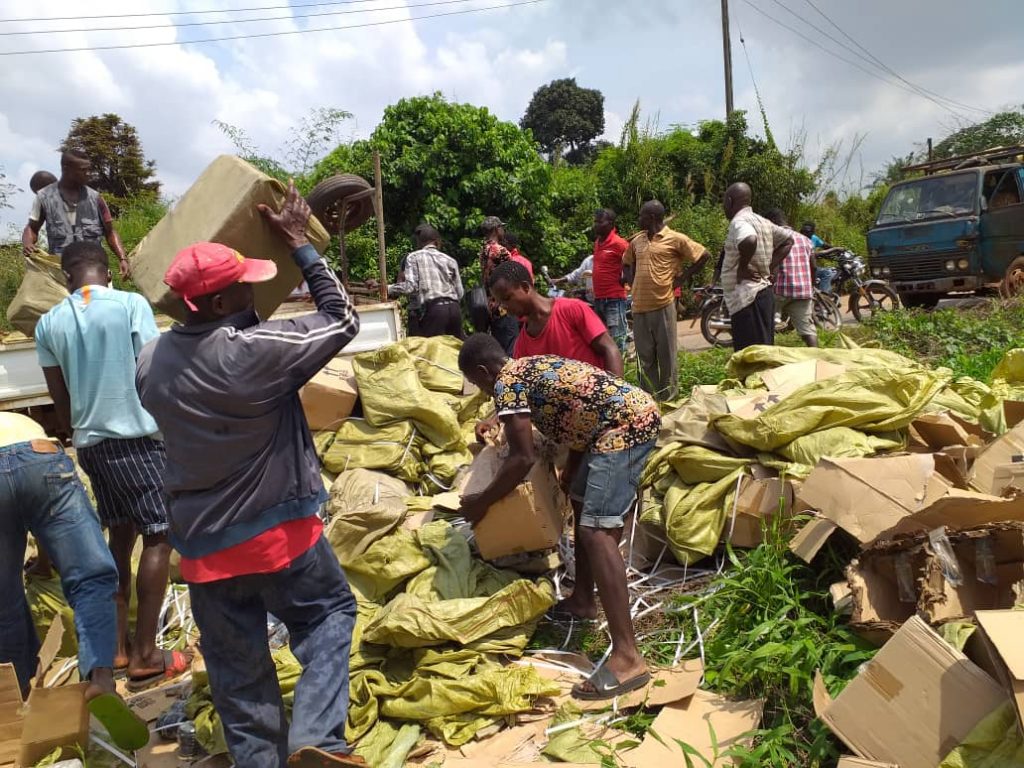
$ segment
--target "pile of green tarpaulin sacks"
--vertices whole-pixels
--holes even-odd
[[[641,482],[650,488],[644,499],[641,521],[663,531],[671,552],[681,564],[693,563],[715,552],[731,512],[740,477],[756,464],[794,479],[804,479],[822,457],[841,458],[870,456],[907,448],[909,426],[920,414],[948,411],[998,436],[1006,431],[1002,401],[1024,395],[1024,352],[1014,350],[995,370],[991,386],[967,377],[955,378],[948,369],[932,369],[893,352],[874,348],[818,349],[754,346],[732,356],[727,366],[728,378],[717,386],[695,387],[687,403],[665,415],[658,448],[648,461]],[[779,388],[772,391],[764,380],[785,367],[791,374],[799,363],[806,363],[805,382],[771,382]],[[821,367],[830,368],[822,378]]]
[[[468,448],[476,421],[487,413],[489,404],[485,396],[463,396],[463,378],[456,365],[460,342],[450,338],[410,340],[353,358],[363,416],[347,420],[336,433],[316,437],[328,473],[338,473],[331,483],[326,535],[345,570],[359,606],[352,643],[348,739],[372,766],[401,766],[406,755],[427,733],[453,747],[468,743],[478,732],[533,709],[539,698],[557,695],[561,688],[540,677],[532,667],[508,665],[507,660],[521,656],[540,618],[554,603],[554,588],[548,580],[527,580],[515,572],[497,569],[472,556],[466,536],[446,520],[423,521],[418,512],[432,505],[423,495],[450,488],[458,470],[472,461]],[[227,751],[204,673],[198,673],[188,708],[200,743],[210,755]],[[301,668],[286,646],[273,654],[288,707]]]

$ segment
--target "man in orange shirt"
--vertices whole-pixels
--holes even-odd
[[[634,340],[642,370],[641,385],[661,402],[674,400],[678,393],[677,366],[677,324],[674,290],[698,270],[709,257],[705,248],[685,235],[669,228],[664,224],[665,208],[660,202],[653,200],[643,204],[640,213],[641,232],[633,237],[623,257],[623,283],[632,284],[634,332]]]

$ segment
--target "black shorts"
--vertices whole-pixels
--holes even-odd
[[[168,528],[167,502],[163,489],[163,475],[165,464],[165,450],[162,442],[147,437],[132,439],[105,439],[95,445],[79,449],[77,453],[80,464],[90,480],[97,503],[99,517],[104,526],[110,527],[131,522],[142,535],[154,535],[166,532]]]

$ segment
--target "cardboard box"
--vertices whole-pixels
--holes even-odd
[[[1024,498],[1009,499],[958,489],[939,472],[933,454],[911,454],[867,459],[822,460],[796,493],[797,510],[818,510],[818,518],[812,521],[794,537],[790,544],[790,550],[809,563],[837,527],[843,529],[863,546],[900,535],[913,535],[944,526],[955,530],[1004,521],[1024,520]]]
[[[992,494],[1000,496],[1013,496],[1024,492],[1024,461],[1013,461],[1013,462],[996,467],[993,476]]]
[[[976,616],[979,629],[977,635],[988,651],[988,656],[996,678],[1002,684],[1012,697],[1017,711],[1018,722],[1024,729],[1024,657],[1024,650],[1021,646],[1021,638],[1024,631],[1024,612],[1017,610],[1001,610],[997,611],[979,611]]]
[[[993,679],[961,653],[950,646],[921,619],[915,616],[907,622],[833,701],[829,696],[820,675],[815,682],[815,711],[832,731],[858,756],[866,759],[897,764],[902,768],[935,768],[951,750],[958,746],[981,720],[1006,701],[1006,693]]]
[[[358,388],[351,359],[338,357],[331,361],[304,386],[300,390],[299,394],[310,430],[337,429],[343,421],[351,415],[358,397]]]
[[[752,548],[759,546],[763,540],[763,525],[768,524],[780,513],[780,503],[783,518],[787,519],[792,515],[794,498],[794,487],[792,483],[778,478],[768,478],[758,479],[745,477],[741,485],[736,505],[736,514],[729,540],[733,547]]]
[[[1007,428],[1011,430],[1024,420],[1024,401],[1010,400],[1003,400],[1003,406],[1004,416]]]
[[[1012,462],[1014,456],[1024,454],[1024,423],[1021,423],[991,443],[976,459],[972,467],[970,482],[971,487],[979,492],[999,495],[998,491],[994,490],[994,477],[997,468]]]
[[[847,576],[853,599],[852,622],[862,628],[894,628],[916,613],[932,623],[972,618],[977,611],[1013,607],[1017,600],[1018,583],[1024,578],[1024,523],[1004,523],[983,526],[971,530],[945,532],[939,529],[907,539],[878,543],[868,548],[848,567]]]
[[[486,515],[474,528],[475,539],[482,558],[489,560],[508,555],[554,548],[560,540],[569,511],[569,500],[560,488],[551,463],[538,459],[524,481],[510,494],[490,507]],[[502,460],[497,449],[487,446],[473,461],[465,478],[461,493],[467,495],[479,492],[491,482]]]
[[[22,701],[19,683],[12,664],[0,664],[0,766],[30,767],[58,748],[65,748],[62,757],[67,758],[75,757],[74,747],[88,748],[90,717],[84,697],[88,684],[82,683],[52,688],[41,687],[46,672],[52,664],[61,645],[64,629],[58,616],[52,623],[39,652],[39,665],[34,684],[26,702]]]
[[[845,756],[840,758],[836,768],[899,768],[901,767],[893,763],[881,762],[854,757]]]
[[[234,155],[221,155],[210,164],[193,184],[129,255],[133,280],[148,300],[165,313],[178,320],[184,320],[186,313],[184,304],[163,281],[166,270],[181,249],[200,241],[218,242],[236,249],[242,256],[274,260],[278,267],[278,274],[272,281],[254,285],[256,309],[261,317],[268,318],[302,280],[301,272],[292,259],[289,247],[272,232],[256,206],[263,203],[279,211],[286,194],[285,186]],[[305,233],[318,252],[323,253],[329,241],[329,235],[317,219],[311,216]]]
[[[981,441],[977,436],[969,433],[960,422],[951,417],[950,413],[939,413],[937,414],[923,414],[919,416],[911,423],[910,428],[930,450],[937,451],[953,446],[981,445]]]

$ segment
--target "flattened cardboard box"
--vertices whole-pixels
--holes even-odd
[[[845,744],[861,758],[897,764],[901,768],[934,768],[955,748],[960,745],[978,723],[1007,700],[1006,693],[992,678],[960,652],[951,647],[920,618],[914,617],[907,622],[833,701],[829,696],[820,677],[815,682],[815,712]]]
[[[310,429],[314,431],[340,427],[341,423],[351,415],[358,397],[358,388],[351,359],[337,357],[331,361],[306,384],[299,392],[300,399]]]
[[[507,496],[491,506],[485,516],[474,528],[474,536],[482,558],[490,560],[503,556],[554,548],[560,539],[569,510],[569,501],[559,486],[551,464],[539,459],[532,468],[525,481]],[[474,460],[467,474],[461,491],[463,495],[477,493],[489,484],[496,473],[502,460],[497,449],[486,446]]]
[[[901,768],[897,764],[881,762],[854,757],[845,756],[840,758],[836,768]]]
[[[972,468],[970,481],[971,487],[980,492],[999,495],[1001,491],[994,488],[994,482],[996,469],[1001,466],[1012,462],[1014,456],[1024,454],[1024,423],[1021,423],[991,443],[976,459]]]

